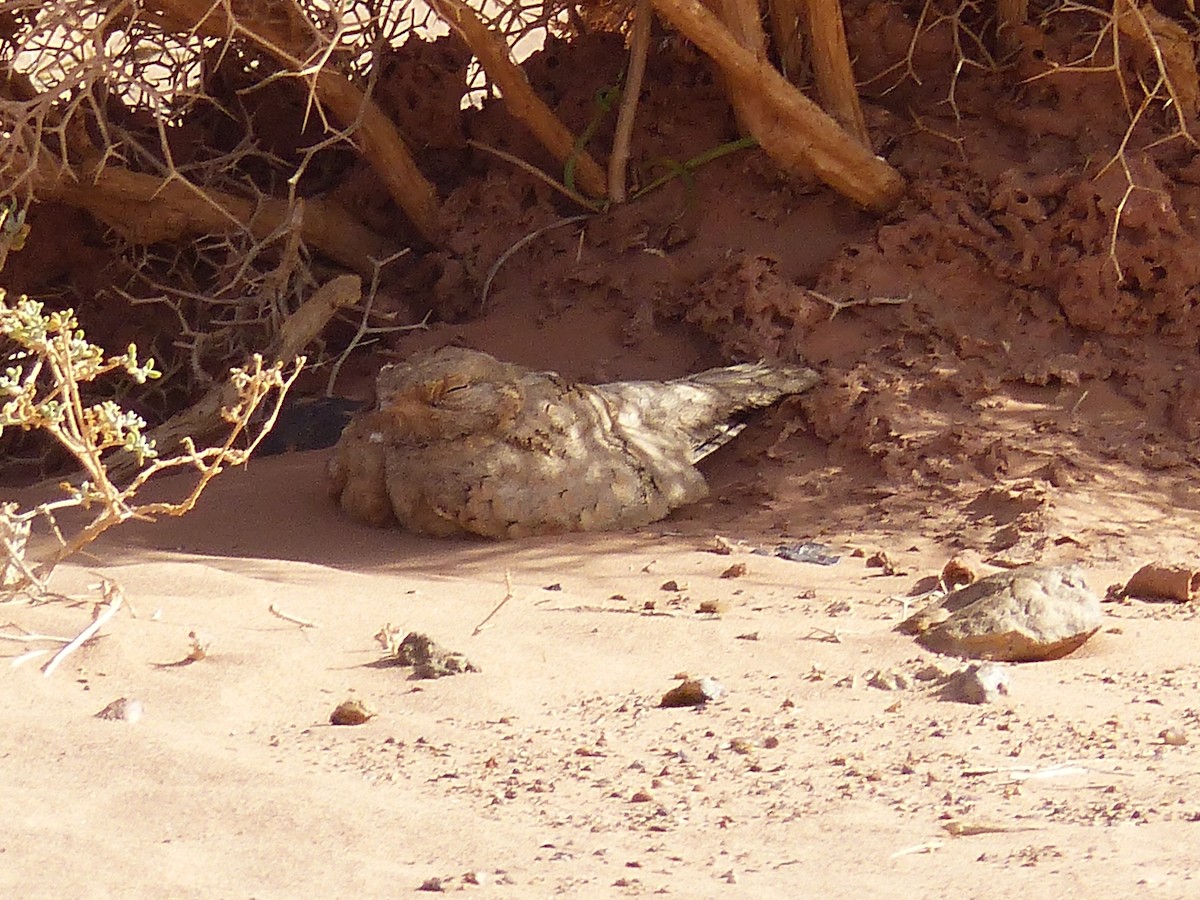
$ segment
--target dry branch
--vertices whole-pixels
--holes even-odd
[[[38,160],[38,195],[87,210],[133,243],[147,245],[159,242],[173,242],[190,235],[235,233],[244,229],[260,240],[269,236],[291,217],[291,209],[286,201],[264,198],[260,202],[207,188],[199,188],[181,179],[165,180],[157,176],[132,172],[116,166],[92,167],[76,178],[46,159]],[[306,202],[299,233],[305,242],[343,265],[369,276],[375,260],[388,255],[388,241],[371,231],[337,205],[315,199]]]
[[[790,172],[811,172],[844,195],[877,212],[889,211],[899,200],[906,186],[900,174],[883,160],[872,153],[799,92],[772,66],[738,44],[728,30],[697,0],[651,0],[659,14],[688,37],[717,63],[745,102],[760,103],[764,114],[754,135],[773,160]]]
[[[512,61],[507,44],[501,36],[494,32],[461,0],[430,0],[430,6],[467,44],[488,76],[500,89],[506,107],[513,116],[525,124],[542,145],[559,161],[566,164],[569,159],[575,158],[577,178],[584,190],[595,197],[604,197],[607,193],[606,177],[599,165],[578,143],[574,135],[532,89],[523,70]]]
[[[781,70],[789,81],[796,82],[803,68],[803,45],[801,21],[802,17],[802,0],[771,0],[769,7],[775,46],[779,56]]]
[[[757,62],[765,64],[767,57],[767,42],[756,0],[720,0],[720,13],[725,26],[740,46],[753,55]],[[757,137],[771,132],[772,113],[759,100],[756,94],[744,90],[742,85],[735,83],[727,85],[727,91],[742,129]],[[808,175],[807,166],[804,170]]]
[[[512,583],[511,572],[506,569],[504,578],[506,590],[505,595],[499,602],[477,626],[473,629],[472,636],[478,636],[482,631],[486,625],[514,596]]]
[[[1178,106],[1182,127],[1193,120],[1200,106],[1200,81],[1197,74],[1195,49],[1187,29],[1158,11],[1148,3],[1140,7],[1131,0],[1116,0],[1114,17],[1121,33],[1130,39],[1143,55],[1153,59],[1164,80],[1168,95]]]
[[[42,668],[43,675],[49,677],[66,658],[93,636],[113,617],[120,607],[124,598],[120,588],[113,582],[103,579],[102,588],[105,604],[96,604],[93,611],[93,621],[72,640],[58,651]]]
[[[146,9],[158,15],[163,26],[207,37],[244,39],[272,55],[292,72],[310,79],[314,96],[346,127],[355,126],[354,137],[363,154],[379,176],[387,190],[428,242],[440,244],[438,200],[434,186],[421,174],[397,130],[380,108],[342,74],[322,64],[319,55],[315,63],[310,62],[312,38],[318,32],[298,8],[287,4],[240,4],[235,14],[228,3],[214,0],[146,0]]]
[[[855,136],[864,147],[870,148],[871,144],[860,103],[846,38],[840,0],[804,0],[808,35],[810,39],[810,51],[818,94],[825,109],[851,134]]]
[[[318,624],[312,621],[299,618],[284,612],[278,608],[274,604],[270,604],[267,609],[271,614],[283,620],[297,625],[303,628],[319,628]]]
[[[319,288],[284,322],[279,336],[266,355],[269,361],[287,363],[298,357],[302,350],[319,336],[338,309],[358,303],[361,298],[362,282],[357,275],[341,275],[331,279]],[[213,432],[223,421],[222,411],[237,401],[237,389],[231,382],[221,382],[209,390],[199,401],[154,429],[150,436],[161,451],[169,452],[181,445],[186,437],[197,437]],[[108,467],[111,474],[122,475],[137,469],[132,457],[111,461]]]
[[[648,54],[653,13],[649,0],[638,0],[632,31],[628,71],[625,79],[608,168],[608,197],[615,203],[625,203],[627,196],[626,175],[635,116],[643,82]]]

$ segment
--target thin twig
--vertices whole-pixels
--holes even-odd
[[[7,640],[17,642],[27,643],[45,641],[63,644],[68,643],[71,639],[57,636],[45,635],[29,632],[19,626],[15,623],[10,623],[0,627],[5,628],[16,628],[21,634],[10,634],[0,633],[0,640]]]
[[[559,220],[534,231],[524,236],[506,250],[491,267],[485,279],[480,296],[480,311],[484,310],[492,282],[502,265],[515,253],[520,249],[551,230],[592,218],[591,214],[585,214]]]
[[[858,299],[840,300],[835,299],[814,290],[808,289],[807,294],[829,305],[833,308],[829,318],[831,320],[844,309],[861,306],[900,305],[911,302],[911,296],[903,297],[871,297]]]
[[[15,669],[27,662],[45,655],[52,651],[47,648],[30,650],[12,659],[10,664],[11,668]]]
[[[97,633],[97,631],[113,617],[122,604],[123,596],[118,584],[102,578],[102,592],[107,602],[106,604],[97,604],[94,610],[94,618],[91,624],[84,629],[69,643],[57,652],[42,668],[43,675],[49,677],[64,659]]]
[[[359,323],[355,334],[331,367],[325,393],[328,398],[334,396],[334,389],[342,367],[356,348],[371,343],[364,340],[368,335],[427,329],[432,311],[428,311],[420,322],[412,325],[396,326],[369,326],[369,322],[378,293],[380,277],[383,267],[409,253],[409,247],[376,263],[374,269]]]
[[[272,614],[281,619],[298,625],[302,628],[316,628],[320,627],[317,623],[290,615],[279,610],[274,604],[269,604],[268,611]]]
[[[803,640],[811,640],[838,644],[842,642],[841,638],[836,629],[832,630],[817,627],[813,627],[808,634],[802,637]]]
[[[468,139],[467,144],[472,147],[492,154],[516,166],[531,175],[541,180],[549,186],[580,205],[596,212],[600,211],[599,205],[551,177],[536,167],[514,155],[502,150],[472,139]]]
[[[608,168],[608,193],[613,203],[624,203],[627,196],[626,175],[636,111],[641,91],[649,49],[653,11],[649,0],[638,0],[632,34],[629,66],[622,94]]]
[[[505,575],[505,581],[506,591],[505,595],[501,600],[475,628],[472,633],[472,637],[480,634],[485,626],[499,611],[503,606],[513,598],[513,592],[511,576],[511,572],[506,570]]]

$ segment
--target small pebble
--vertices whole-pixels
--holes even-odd
[[[125,721],[133,724],[140,720],[144,712],[144,707],[140,700],[122,697],[110,703],[93,717],[100,719],[114,721]]]
[[[352,726],[361,725],[377,715],[376,711],[363,701],[355,699],[349,699],[338,705],[330,715],[330,724],[340,726]]]
[[[988,662],[980,664],[973,664],[951,676],[942,691],[942,698],[973,704],[996,703],[1001,696],[1008,696],[1010,689],[1010,677],[1007,669],[996,663]]]
[[[1159,736],[1165,744],[1172,746],[1183,746],[1189,743],[1186,733],[1180,729],[1174,728],[1169,728],[1160,732]]]
[[[718,681],[709,677],[698,679],[688,679],[664,694],[660,702],[661,707],[680,707],[702,705],[710,701],[718,699],[727,693],[726,688]]]

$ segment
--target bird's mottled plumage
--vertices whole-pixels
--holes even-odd
[[[621,382],[595,386],[571,383],[555,373],[532,371],[473,350],[450,347],[417,354],[405,363],[385,367],[378,376],[376,408],[357,417],[344,431],[329,467],[331,493],[347,512],[376,526],[397,523],[410,530],[435,535],[472,533],[498,539],[570,531],[612,530],[644,525],[706,495],[707,483],[693,464],[738,432],[737,413],[807,390],[819,380],[809,368],[758,363],[719,368],[669,382]]]

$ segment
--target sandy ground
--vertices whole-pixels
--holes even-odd
[[[1190,605],[1106,604],[1106,626],[1082,650],[1063,660],[1015,667],[1010,697],[985,708],[942,700],[920,671],[958,668],[892,631],[917,580],[938,571],[953,549],[918,526],[896,531],[848,506],[828,508],[817,537],[843,555],[835,566],[806,565],[750,552],[801,535],[755,524],[762,516],[740,510],[740,487],[717,462],[714,500],[636,534],[564,537],[503,544],[425,540],[348,523],[320,494],[321,451],[264,460],[220,479],[188,518],[111,533],[88,559],[61,568],[56,587],[82,596],[98,571],[119,583],[131,607],[49,679],[31,662],[5,670],[0,888],[9,896],[378,896],[410,893],[435,877],[447,889],[486,895],[871,896],[1189,896],[1197,864],[1194,744],[1170,746],[1159,735],[1169,727],[1196,738],[1197,619]],[[1112,518],[1098,496],[1058,497],[1075,535],[1044,558],[1083,559],[1093,588],[1125,580],[1138,561],[1185,548],[1184,514],[1145,504]],[[464,652],[481,672],[413,682],[404,668],[373,666],[384,654],[373,637],[388,622]],[[3,620],[40,633],[75,633],[87,619],[87,609],[62,603],[5,606]],[[730,693],[700,710],[656,707],[681,672],[718,678]],[[357,728],[328,725],[329,712],[347,697],[370,701],[379,715]],[[136,724],[92,718],[118,696],[141,699],[146,713]],[[193,629],[211,641],[208,658],[183,666]],[[852,553],[885,550],[898,572],[888,577]],[[870,685],[874,672],[907,675],[909,686],[890,690]],[[476,636],[473,632],[503,597],[508,574],[514,595]],[[305,629],[271,615],[269,606],[319,626]],[[716,533],[735,543],[732,555],[712,553]],[[746,574],[721,578],[737,562]]]

